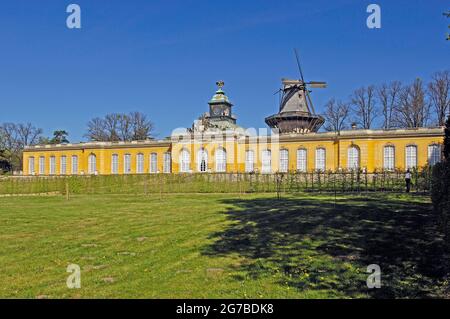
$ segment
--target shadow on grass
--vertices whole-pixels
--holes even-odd
[[[280,200],[263,198],[259,199],[234,199],[222,201],[232,207],[226,213],[231,222],[226,230],[210,235],[216,241],[204,250],[203,254],[216,256],[236,254],[245,258],[245,262],[237,266],[235,278],[242,281],[245,277],[255,278],[270,276],[280,284],[300,290],[327,291],[327,296],[334,297],[414,298],[439,297],[440,293],[437,287],[449,271],[444,265],[449,263],[444,254],[444,248],[438,234],[430,204],[379,196],[344,198],[339,199],[335,205],[334,201],[311,196],[304,198],[288,198]],[[379,264],[382,272],[382,289],[368,289],[366,285],[367,276],[366,269],[369,264]]]

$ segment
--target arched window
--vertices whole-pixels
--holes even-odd
[[[271,173],[272,170],[271,165],[271,150],[263,150],[262,153],[262,157],[261,159],[262,163],[262,167],[261,172],[264,173]]]
[[[359,148],[356,146],[352,146],[348,148],[348,159],[347,166],[348,164],[348,169],[353,170],[359,169],[360,156],[359,152]]]
[[[428,146],[428,161],[429,165],[433,166],[441,161],[441,148],[439,144],[433,144]]]
[[[395,166],[395,147],[392,145],[388,145],[384,147],[383,158],[383,168],[386,170],[394,170]]]
[[[150,173],[157,173],[157,153],[151,153],[150,156]]]
[[[289,158],[289,153],[287,149],[281,149],[280,152],[280,156],[279,171],[282,172],[288,172]]]
[[[44,175],[45,173],[45,158],[44,156],[40,156],[39,159],[39,173],[40,175]]]
[[[301,172],[306,172],[307,170],[307,150],[305,149],[298,149],[297,152],[297,170]]]
[[[71,166],[71,173],[75,175],[76,174],[78,174],[78,157],[77,155],[73,155],[71,159],[72,159]]]
[[[56,157],[54,156],[50,156],[49,163],[49,174],[52,175],[56,174]]]
[[[35,158],[33,157],[29,157],[28,162],[28,169],[29,175],[34,175],[35,173]]]
[[[315,154],[315,169],[319,171],[325,171],[326,167],[326,152],[324,148],[317,148]]]
[[[118,154],[112,154],[111,163],[111,173],[114,174],[118,174],[119,166],[119,158]]]
[[[254,170],[254,164],[255,160],[254,155],[254,151],[252,150],[247,150],[245,154],[245,172],[253,172]]]
[[[144,154],[140,153],[138,153],[136,159],[136,172],[140,174],[143,173],[144,173]]]
[[[406,148],[406,161],[405,165],[407,169],[409,169],[417,167],[417,146],[413,145],[408,145]]]
[[[97,170],[96,165],[96,155],[94,154],[90,154],[88,157],[88,174],[96,174]]]
[[[189,172],[190,170],[190,153],[188,150],[184,149],[180,152],[180,171],[183,172]]]
[[[131,173],[131,154],[125,154],[124,157],[124,174],[128,174]]]
[[[208,167],[208,157],[207,153],[205,149],[202,148],[198,151],[197,156],[197,170],[200,172],[206,172]]]
[[[163,169],[164,173],[171,173],[171,154],[170,152],[166,152],[165,154],[164,152],[164,158]]]
[[[226,150],[222,148],[218,148],[216,151],[216,172],[226,172]]]
[[[60,174],[62,175],[66,175],[67,173],[67,157],[64,155],[60,157]]]

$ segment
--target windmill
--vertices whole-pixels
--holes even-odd
[[[283,87],[277,92],[280,96],[279,112],[265,119],[266,123],[273,129],[278,129],[280,133],[304,133],[315,132],[323,125],[324,120],[320,115],[316,115],[310,94],[310,88],[326,88],[326,82],[316,81],[305,82],[301,67],[297,50],[294,50],[298,69],[301,78],[297,80],[286,79],[282,79],[282,83]]]

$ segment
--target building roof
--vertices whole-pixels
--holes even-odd
[[[247,142],[256,143],[261,140],[265,142],[271,140],[277,140],[280,142],[295,142],[318,141],[349,140],[356,139],[373,139],[380,138],[384,139],[395,138],[410,138],[412,139],[422,137],[443,137],[444,133],[444,127],[432,127],[430,128],[393,129],[387,130],[380,129],[372,130],[358,129],[341,131],[339,135],[335,132],[311,132],[303,134],[286,134],[262,136],[247,136],[240,142]]]
[[[218,85],[218,90],[216,91],[214,95],[208,103],[209,104],[227,104],[230,106],[232,106],[232,104],[229,99],[226,95],[224,91],[222,89],[225,83],[221,80],[220,80],[216,82],[217,87]]]
[[[149,146],[170,146],[171,142],[170,137],[162,140],[152,140],[130,141],[125,142],[125,141],[110,142],[102,141],[83,142],[77,143],[55,144],[38,145],[30,146],[26,146],[24,149],[25,152],[31,152],[53,150],[63,150],[71,149],[69,150],[88,149],[104,149],[127,148],[135,148]]]
[[[208,104],[225,104],[232,105],[232,104],[229,99],[225,93],[222,89],[223,88],[219,88],[215,93],[211,99],[212,100],[209,100]]]
[[[339,135],[334,132],[313,132],[305,134],[286,134],[275,136],[252,136],[246,135],[244,129],[226,131],[222,132],[213,132],[215,131],[206,132],[200,135],[192,135],[193,139],[211,139],[211,136],[222,134],[232,139],[236,138],[242,142],[249,141],[256,142],[262,139],[266,140],[276,138],[281,142],[313,141],[315,140],[319,141],[339,139],[365,139],[382,138],[389,139],[389,137],[396,138],[407,137],[412,138],[417,137],[444,136],[444,127],[432,127],[430,128],[392,129],[388,130],[377,129],[373,130],[359,129],[341,131]],[[56,150],[102,149],[130,148],[149,147],[167,147],[174,143],[178,142],[177,136],[184,134],[176,134],[173,139],[169,138],[162,140],[151,140],[123,142],[94,142],[74,143],[50,145],[38,145],[25,147],[24,152],[30,152]],[[188,142],[193,141],[189,138]]]
[[[443,136],[444,132],[444,127],[432,127],[428,128],[424,127],[425,128],[414,128],[392,129],[387,130],[381,129],[361,129],[343,130],[338,134],[335,132],[313,132],[305,134],[288,134],[280,135],[280,141],[293,140],[338,139],[356,139],[387,138],[391,137],[395,138],[404,137],[411,137],[409,138],[425,136]]]

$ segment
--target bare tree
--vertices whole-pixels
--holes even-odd
[[[121,115],[116,113],[111,113],[113,114],[107,114],[104,119],[103,122],[104,135],[106,136],[106,140],[109,141],[118,141],[120,140],[119,133],[119,124],[121,119]]]
[[[408,128],[417,128],[426,126],[428,120],[430,115],[430,108],[429,104],[425,99],[425,93],[422,81],[421,79],[417,78],[412,84],[402,88],[399,98],[399,103],[395,111],[395,121],[397,126]]]
[[[38,144],[40,139],[41,139],[43,130],[35,127],[30,123],[23,124],[5,123],[0,126],[0,148],[2,151],[4,159],[6,158],[13,170],[20,170],[22,167],[22,153],[25,146],[28,146]]]
[[[85,135],[89,140],[94,141],[107,141],[110,139],[109,138],[106,133],[105,123],[104,119],[103,119],[96,117],[88,122],[87,127],[87,132]]]
[[[95,118],[88,122],[88,131],[85,136],[91,140],[96,141],[120,141],[143,140],[150,137],[153,129],[153,124],[148,120],[145,115],[139,112],[132,112],[128,114],[114,113],[108,114],[103,118]]]
[[[133,136],[132,138],[135,140],[144,140],[150,137],[154,127],[152,122],[148,120],[145,114],[138,112],[133,112],[129,114],[130,119],[132,128]]]
[[[127,114],[119,114],[118,131],[119,135],[119,139],[123,141],[130,141],[133,139],[132,130],[131,117]]]
[[[18,151],[22,149],[26,146],[33,145],[37,144],[42,134],[43,130],[39,128],[34,127],[31,123],[23,124],[5,123],[0,126],[1,143],[1,147],[8,150],[13,152]]]
[[[21,149],[25,146],[33,145],[37,144],[43,132],[43,130],[39,128],[34,127],[31,123],[23,124],[19,123],[21,124],[17,124],[18,138],[18,142]]]
[[[445,125],[446,117],[450,109],[450,96],[449,92],[450,88],[450,70],[435,73],[432,77],[432,81],[428,85],[428,93],[430,101],[433,106],[436,113],[437,119],[437,123],[440,127]]]
[[[394,123],[394,117],[396,106],[398,105],[399,97],[401,90],[401,83],[398,81],[394,81],[388,84],[384,83],[377,89],[376,94],[379,101],[381,105],[381,110],[383,118],[383,128],[387,130],[395,126]]]
[[[375,86],[371,85],[370,86],[361,88],[356,90],[353,94],[351,98],[351,102],[355,116],[354,120],[358,124],[365,129],[370,129],[372,126],[374,120],[378,114],[376,106],[375,95]]]
[[[349,114],[349,105],[340,101],[337,101],[333,98],[327,102],[325,106],[325,111],[324,116],[326,120],[326,124],[325,129],[328,131],[333,131],[339,134],[341,130],[345,128],[347,119]]]
[[[8,150],[9,151],[13,151],[17,149],[18,131],[16,128],[16,124],[12,123],[5,123],[0,126],[0,149]]]

